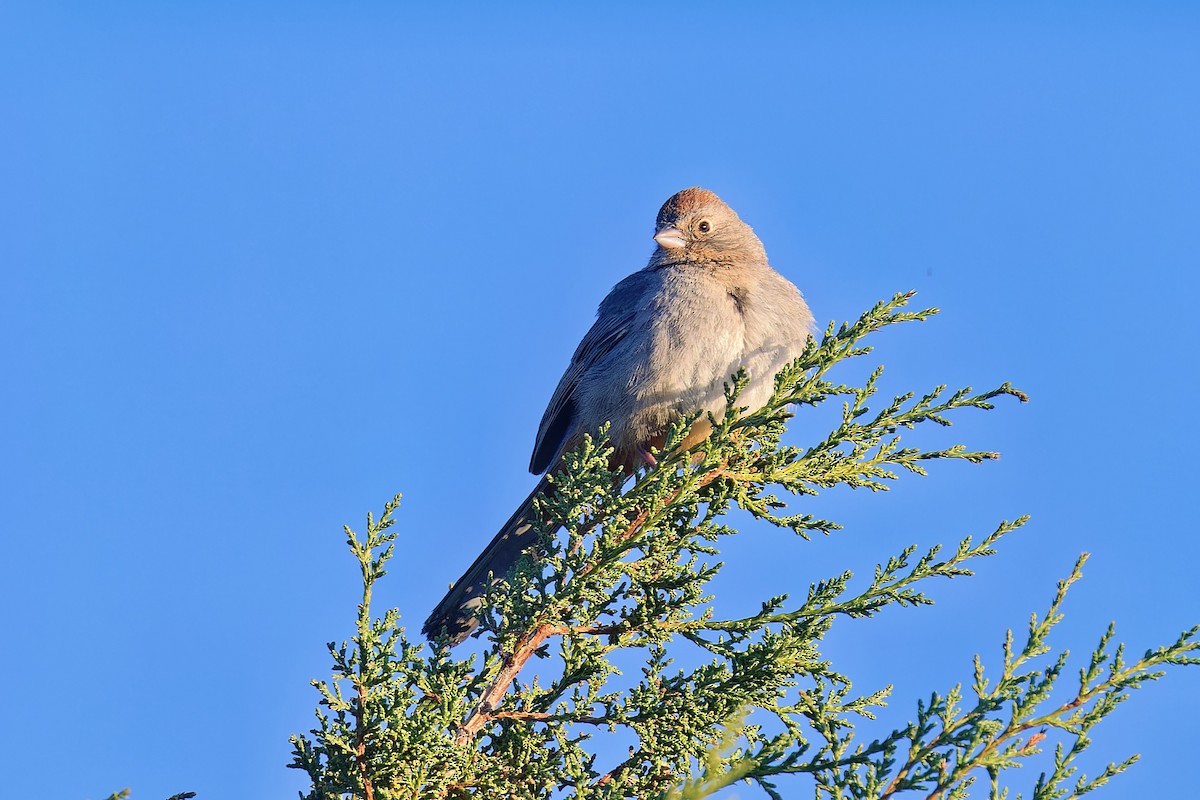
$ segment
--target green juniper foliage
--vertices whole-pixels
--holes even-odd
[[[699,798],[737,781],[749,781],[776,798],[775,776],[806,773],[817,798],[966,797],[972,787],[1004,799],[1003,773],[1056,741],[1052,768],[1029,788],[1037,800],[1072,798],[1098,787],[1134,760],[1112,764],[1094,779],[1076,774],[1075,759],[1088,745],[1091,728],[1142,682],[1157,678],[1166,664],[1197,664],[1198,628],[1132,662],[1106,631],[1067,702],[1049,701],[1066,663],[1066,654],[1044,659],[1066,590],[1079,577],[1082,558],[1019,646],[1009,633],[998,674],[989,679],[978,660],[969,694],[958,687],[918,704],[914,721],[899,729],[858,736],[888,695],[888,688],[861,694],[819,653],[821,641],[837,617],[870,617],[889,605],[916,606],[931,603],[922,590],[930,578],[972,575],[970,564],[1026,521],[1003,522],[980,542],[965,538],[949,556],[907,548],[878,566],[869,587],[853,593],[848,572],[811,585],[802,601],[773,596],[748,618],[717,619],[706,587],[722,565],[715,560],[721,538],[737,533],[720,522],[731,504],[803,536],[837,529],[836,523],[804,514],[784,514],[780,494],[803,495],[839,485],[883,490],[900,468],[924,475],[923,463],[937,458],[979,462],[996,456],[959,446],[933,451],[901,446],[898,430],[929,422],[948,426],[950,414],[964,408],[989,409],[997,396],[1025,397],[1009,385],[978,394],[939,387],[924,396],[902,395],[875,412],[868,409],[881,371],[856,388],[826,378],[836,364],[869,352],[862,339],[883,326],[930,317],[936,310],[906,311],[909,295],[899,295],[850,323],[829,330],[776,378],[773,399],[757,413],[714,420],[714,433],[689,453],[675,452],[691,421],[676,424],[657,463],[622,494],[603,430],[566,457],[551,497],[539,501],[543,519],[538,548],[485,595],[480,630],[488,646],[482,656],[457,656],[442,643],[431,646],[405,638],[395,609],[373,617],[372,591],[394,553],[396,497],[361,538],[347,527],[347,541],[362,570],[363,596],[352,641],[331,646],[334,679],[314,682],[322,697],[314,731],[294,738],[294,766],[311,776],[311,800],[469,797]],[[792,407],[813,406],[844,397],[841,419],[827,437],[805,448],[780,442]],[[622,676],[616,663],[641,662],[640,677]],[[727,391],[733,406],[745,379],[737,375]],[[683,667],[698,649],[706,655],[695,668]],[[634,744],[619,751],[607,738]]]

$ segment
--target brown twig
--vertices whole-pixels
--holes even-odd
[[[366,757],[366,734],[364,722],[365,707],[367,700],[367,689],[361,678],[357,683],[358,705],[355,710],[356,724],[356,736],[355,761],[359,771],[366,800],[373,800],[374,796],[373,786],[368,761]]]
[[[520,638],[512,652],[504,656],[501,669],[482,694],[474,707],[456,732],[455,743],[461,746],[470,743],[486,723],[497,718],[536,719],[531,712],[495,712],[502,699],[528,660],[546,640],[552,636],[570,633],[600,633],[613,630],[612,626],[599,626],[588,628],[573,628],[561,625],[540,624],[530,632]],[[629,527],[617,537],[617,541],[625,541],[633,537],[651,516],[650,511],[641,511]],[[712,482],[725,473],[727,466],[722,464],[700,479],[699,486],[704,486]],[[591,569],[584,567],[579,576],[587,574]],[[678,496],[678,492],[668,500],[668,504]],[[590,718],[572,721],[590,722]]]
[[[998,749],[1000,745],[1035,728],[1043,728],[1049,724],[1048,720],[1065,714],[1085,704],[1096,694],[1097,689],[1084,693],[1069,701],[1050,713],[1002,731],[998,736],[986,744],[972,760],[976,762]],[[917,751],[916,757],[910,756],[909,760],[888,785],[879,800],[885,800],[895,796],[900,789],[900,783],[909,774],[920,758],[939,747],[947,730],[939,734],[926,746]],[[1044,732],[1040,731],[1032,736],[1022,749],[1022,754],[1027,754],[1047,736]],[[925,800],[937,800],[951,786],[950,782],[936,784],[933,791]],[[951,774],[950,779],[957,778],[958,774]],[[968,772],[979,767],[972,767]]]
[[[553,635],[564,633],[570,630],[565,626],[555,626],[542,624],[518,640],[515,650],[504,657],[501,670],[481,696],[479,700],[458,730],[455,739],[456,744],[464,745],[471,741],[485,723],[494,718],[494,712],[507,690],[528,660],[547,638]]]

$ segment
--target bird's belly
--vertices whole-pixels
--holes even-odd
[[[650,345],[629,377],[622,402],[626,424],[620,427],[618,444],[631,448],[645,448],[648,442],[659,446],[669,425],[684,415],[712,413],[719,418],[725,411],[725,386],[746,359],[745,328],[737,315],[694,314],[680,320],[667,320],[658,326],[649,340]]]
[[[684,342],[672,342],[659,348],[651,357],[651,369],[646,372],[654,377],[632,387],[635,403],[647,410],[657,406],[668,407],[675,415],[706,411],[718,412],[724,408],[724,386],[740,366],[744,356],[744,330],[738,326],[724,330],[702,328],[693,330]]]
[[[726,412],[725,387],[740,368],[746,368],[750,381],[735,403],[756,411],[771,397],[774,374],[803,348],[803,332],[793,345],[788,335],[779,335],[755,314],[753,303],[741,306],[724,286],[702,280],[679,280],[647,307],[641,326],[644,335],[629,337],[589,374],[579,416],[583,430],[593,430],[606,421],[611,422],[613,443],[622,452],[636,452],[650,444],[659,446],[670,424],[684,415],[711,413],[719,419]]]

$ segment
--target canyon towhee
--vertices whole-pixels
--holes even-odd
[[[694,412],[712,412],[718,419],[725,411],[724,385],[739,368],[745,368],[750,381],[736,402],[755,411],[771,397],[775,373],[802,353],[813,326],[813,316],[797,288],[769,266],[762,242],[735,212],[710,191],[692,187],[670,197],[658,213],[654,237],[657,246],[647,266],[618,283],[600,305],[595,323],[581,341],[549,402],[535,440],[529,469],[535,474],[552,472],[562,453],[576,446],[582,437],[609,421],[614,463],[630,474],[639,466],[655,464],[650,448],[662,447],[669,423]],[[545,476],[431,614],[422,629],[430,639],[445,634],[454,646],[463,641],[476,626],[475,612],[490,576],[503,578],[526,548],[534,544],[532,503],[537,494],[553,490]],[[697,422],[682,445],[686,448],[702,440],[712,430],[705,414]]]

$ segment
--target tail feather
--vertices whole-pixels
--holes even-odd
[[[547,494],[552,491],[552,486],[544,476],[528,497],[516,510],[484,550],[438,604],[423,625],[422,631],[430,640],[442,635],[448,636],[451,646],[456,646],[466,639],[478,624],[476,613],[488,583],[505,577],[525,550],[535,543],[533,528],[533,501],[539,494]]]

